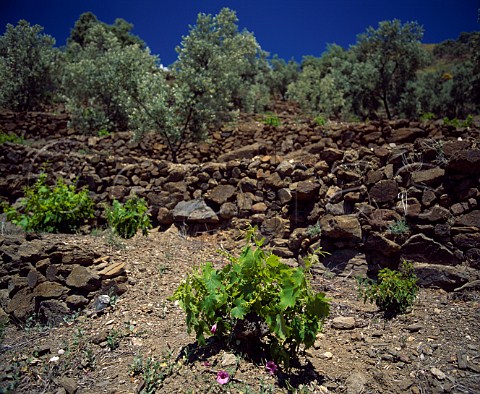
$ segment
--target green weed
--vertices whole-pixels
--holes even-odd
[[[413,265],[407,261],[403,261],[398,272],[385,268],[379,271],[377,283],[366,278],[358,280],[358,288],[359,294],[365,302],[375,303],[386,315],[391,316],[404,313],[412,306],[417,296],[419,288],[417,284],[417,278],[414,272]]]
[[[25,231],[66,232],[72,232],[76,229],[88,219],[93,217],[93,202],[88,193],[88,189],[83,189],[77,192],[74,185],[68,185],[61,179],[57,180],[55,186],[50,187],[46,184],[47,174],[42,172],[33,187],[26,187],[24,190],[25,196],[18,209],[4,204],[3,207],[9,220],[14,224],[21,226]]]
[[[129,199],[123,204],[114,199],[111,207],[106,207],[106,215],[108,224],[114,233],[125,239],[131,238],[137,233],[138,229],[141,229],[144,236],[148,235],[148,229],[152,227],[148,211],[147,202],[142,198],[134,197]]]

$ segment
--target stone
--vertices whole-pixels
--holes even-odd
[[[411,324],[406,327],[407,330],[412,333],[417,332],[424,328],[424,325],[421,323],[417,323],[419,322]]]
[[[48,298],[58,298],[63,296],[68,293],[69,289],[56,282],[44,281],[46,282],[41,283],[33,289],[33,294],[35,297]]]
[[[223,154],[218,157],[218,162],[227,162],[233,160],[240,159],[238,160],[246,159],[250,159],[255,156],[264,154],[266,151],[266,146],[261,143],[253,143],[255,144],[248,145],[243,147]]]
[[[480,248],[480,233],[470,233],[466,234],[459,234],[454,236],[453,239],[454,244],[460,247],[465,249],[476,248]]]
[[[355,328],[355,321],[354,317],[352,317],[338,316],[333,319],[332,324],[332,328],[342,330],[349,330]]]
[[[219,205],[221,205],[226,202],[233,196],[234,196],[236,189],[234,186],[230,185],[218,185],[206,195],[206,199],[215,203]]]
[[[309,181],[301,181],[297,183],[297,185],[294,194],[297,200],[304,201],[310,201],[318,197],[318,193],[320,186],[318,183]]]
[[[365,392],[365,385],[367,384],[367,380],[365,376],[360,372],[358,371],[354,371],[353,373],[349,375],[345,382],[347,394],[361,394]]]
[[[426,132],[425,130],[418,128],[403,127],[393,131],[391,135],[387,140],[388,143],[413,143],[418,138],[425,136]]]
[[[357,251],[359,250],[341,248],[334,250],[328,255],[322,258],[322,262],[325,268],[326,268],[337,275],[342,276],[364,277],[367,275],[368,267],[367,261],[364,253]]]
[[[446,378],[446,374],[444,373],[439,369],[435,367],[432,367],[430,371],[436,378],[440,380],[444,380]]]
[[[438,167],[428,169],[426,170],[416,171],[412,173],[411,178],[413,184],[419,184],[429,186],[435,185],[440,183],[445,175],[445,170]]]
[[[397,183],[393,180],[382,180],[372,186],[369,192],[370,198],[377,202],[377,203],[390,202],[395,200],[398,194],[398,187]]]
[[[455,267],[435,264],[419,263],[415,263],[415,272],[418,278],[418,285],[422,287],[434,287],[443,289],[447,291],[452,291],[468,282],[470,277],[466,271],[461,267]]]
[[[90,292],[99,289],[101,285],[100,277],[89,269],[85,267],[81,266],[75,266],[67,277],[66,282],[67,286],[86,291]]]
[[[158,211],[157,217],[157,221],[161,224],[164,224],[169,225],[173,223],[173,214],[171,210],[165,207],[160,207]]]
[[[330,238],[337,239],[347,239],[354,242],[360,242],[362,238],[362,232],[360,223],[357,217],[353,215],[344,215],[338,216],[326,215],[320,219],[320,226],[322,230],[322,235]]]
[[[466,149],[456,152],[452,157],[451,156],[446,168],[448,172],[454,172],[462,174],[469,174],[473,175],[480,174],[480,149]]]
[[[23,320],[25,319],[34,312],[34,297],[30,288],[25,288],[21,289],[12,297],[5,310],[6,313],[13,314],[18,320]]]
[[[124,262],[115,262],[117,263],[110,264],[99,271],[97,271],[97,273],[103,281],[104,278],[105,279],[110,279],[125,274],[125,269],[126,263]]]
[[[459,226],[474,227],[480,228],[480,210],[474,210],[457,218],[455,222],[455,226]]]
[[[285,160],[278,164],[278,165],[275,171],[281,175],[282,177],[289,176],[291,175],[295,168],[293,164],[286,160]]]
[[[198,199],[196,200],[184,201],[180,201],[175,207],[172,212],[174,221],[188,222],[197,223],[218,223],[219,219],[216,213],[207,205],[203,199]]]
[[[279,189],[284,187],[285,185],[285,183],[280,176],[278,172],[275,172],[273,173],[265,179],[265,184],[270,187],[275,189]]]
[[[53,299],[45,300],[40,302],[39,306],[38,315],[41,321],[46,324],[53,326],[64,322],[64,317],[70,314],[70,310],[65,303],[59,300]]]
[[[407,260],[426,263],[433,262],[436,264],[441,264],[454,266],[460,264],[461,262],[455,254],[446,247],[423,234],[416,234],[409,238],[401,247],[401,257]]]
[[[277,195],[279,200],[282,205],[286,204],[292,200],[292,192],[287,188],[282,188],[277,191]]]
[[[320,159],[323,160],[329,164],[331,164],[336,161],[342,160],[344,155],[344,151],[339,149],[333,148],[324,148],[319,152],[320,154]],[[314,153],[316,152],[312,152],[310,153]]]
[[[78,385],[74,379],[66,376],[62,376],[57,379],[57,384],[63,388],[64,388],[67,394],[72,394],[76,393],[78,389]]]
[[[427,211],[419,214],[418,218],[423,220],[427,220],[430,222],[447,221],[451,216],[451,214],[449,210],[443,207],[439,206],[435,206],[433,207]]]
[[[366,241],[364,246],[365,250],[370,250],[374,251],[379,252],[385,256],[390,256],[395,254],[399,252],[401,247],[400,245],[390,240],[377,232],[372,232],[368,237]]]
[[[252,212],[255,214],[263,213],[267,211],[267,207],[265,203],[263,202],[260,202],[253,204],[251,208]]]
[[[222,367],[225,367],[235,365],[237,364],[237,358],[235,354],[231,353],[224,353],[222,357],[221,363]]]
[[[254,197],[252,193],[248,192],[246,193],[241,193],[237,194],[237,205],[240,211],[250,211],[252,207]]]
[[[238,210],[237,205],[231,202],[226,202],[220,206],[219,216],[223,219],[230,219],[238,215]]]
[[[66,299],[65,301],[67,305],[70,309],[75,310],[82,308],[88,305],[89,301],[86,297],[79,295],[74,295],[76,294],[72,295],[69,295]]]

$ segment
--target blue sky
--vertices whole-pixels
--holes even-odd
[[[98,0],[0,0],[0,31],[2,35],[8,22],[15,25],[20,19],[44,26],[46,33],[56,38],[58,47],[63,45],[80,13],[91,11],[101,20],[112,24],[117,16],[134,24],[133,32],[145,41],[152,51],[160,57],[163,64],[170,65],[176,58],[175,47],[180,44],[182,35],[188,34],[188,25],[194,25],[199,12],[215,14],[225,6],[237,11],[240,28],[245,28],[253,33],[264,50],[288,60],[293,57],[299,62],[304,55],[320,56],[328,43],[335,43],[347,48],[356,41],[356,35],[365,31],[368,26],[376,27],[380,21],[397,18],[403,22],[416,21],[425,27],[424,43],[432,43],[457,38],[460,32],[480,30],[480,25],[477,21],[477,12],[480,5],[480,0],[279,0]]]

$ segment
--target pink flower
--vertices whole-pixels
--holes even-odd
[[[217,323],[215,323],[211,328],[211,333],[214,334],[215,334],[215,333],[217,329]]]
[[[278,368],[274,361],[268,361],[266,364],[266,370],[272,375],[274,375],[276,372]]]
[[[217,381],[220,385],[224,385],[224,384],[228,383],[228,382],[230,378],[229,374],[225,371],[218,371],[217,374]]]
[[[206,367],[210,367],[211,365],[212,364],[208,361],[204,361],[203,363],[202,361],[202,365]]]

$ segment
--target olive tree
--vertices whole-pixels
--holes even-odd
[[[408,83],[415,80],[417,71],[425,61],[425,53],[420,44],[420,40],[423,36],[423,29],[417,22],[410,22],[403,24],[398,20],[380,22],[377,29],[370,27],[363,33],[358,36],[354,50],[358,62],[368,64],[374,71],[374,83],[369,92],[382,104],[388,118],[392,118],[394,110],[399,103]]]
[[[16,26],[8,24],[4,35],[0,36],[0,107],[16,110],[33,110],[49,102],[55,90],[59,51],[54,48],[55,40],[50,36],[43,33],[43,27],[36,25],[31,26],[26,20],[20,20]]]

